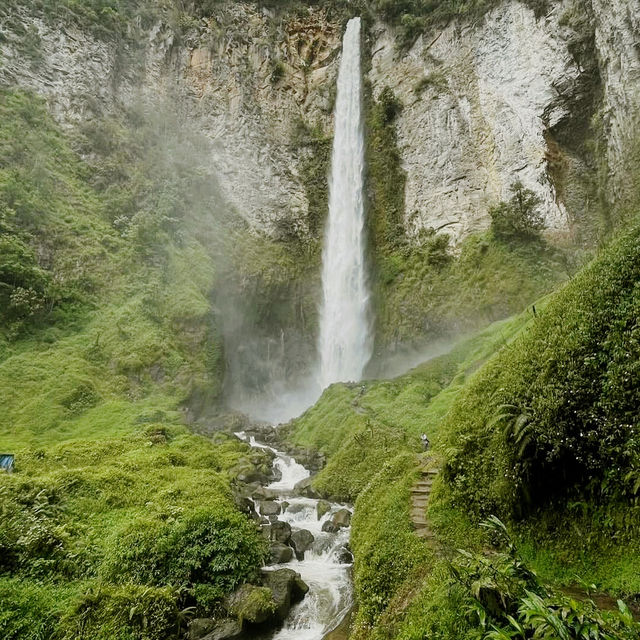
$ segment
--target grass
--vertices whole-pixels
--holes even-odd
[[[520,561],[537,572],[550,595],[538,605],[552,610],[563,597],[560,590],[588,584],[616,598],[632,599],[640,590],[638,567],[638,506],[631,492],[635,457],[610,465],[618,450],[634,456],[633,416],[635,344],[638,230],[636,226],[625,233],[559,291],[536,303],[536,309],[495,324],[397,379],[329,387],[317,404],[290,425],[289,438],[297,444],[318,448],[328,454],[328,463],[313,481],[319,492],[355,502],[352,537],[355,559],[354,578],[358,605],[353,634],[355,638],[476,638],[479,624],[467,584],[450,570],[458,548],[479,554],[492,546],[492,538],[478,525],[482,517],[496,512],[508,522]],[[556,493],[535,496],[535,503],[512,498],[519,485],[504,478],[515,468],[504,466],[522,445],[509,439],[499,423],[491,422],[499,405],[523,407],[535,417],[517,423],[531,426],[540,443],[563,443],[555,431],[575,427],[575,421],[606,415],[594,428],[600,436],[600,460],[591,454],[584,459],[593,471],[603,469],[599,483],[585,482],[583,473],[567,480],[556,476],[550,484]],[[421,432],[429,435],[433,447],[431,455],[443,469],[434,486],[428,515],[442,553],[437,556],[413,534],[409,516],[409,489],[417,477]],[[558,404],[555,400],[567,380],[580,408],[564,426],[564,413],[545,414],[572,403],[571,395]],[[602,613],[601,630],[627,624]],[[532,478],[547,479],[554,470],[541,467]],[[540,458],[527,448],[529,459],[553,461],[551,452]],[[600,616],[587,602],[583,615]],[[581,609],[581,603],[561,605]]]
[[[252,522],[235,507],[232,490],[233,478],[256,462],[245,444],[223,437],[214,442],[188,433],[183,424],[186,407],[213,407],[221,389],[222,348],[212,310],[211,291],[220,274],[215,261],[221,244],[212,242],[226,222],[214,184],[193,168],[198,156],[186,134],[165,135],[159,107],[140,129],[126,119],[97,123],[71,138],[51,120],[42,101],[29,93],[6,90],[0,93],[0,240],[13,249],[0,255],[0,289],[4,303],[0,320],[0,448],[16,455],[16,473],[0,476],[0,633],[7,638],[110,638],[149,640],[177,637],[185,625],[184,609],[211,616],[225,594],[253,577],[263,561],[265,545]],[[83,148],[90,164],[75,153],[75,144]]]

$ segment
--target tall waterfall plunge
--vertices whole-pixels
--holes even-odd
[[[334,382],[360,380],[372,352],[372,341],[369,317],[369,293],[365,263],[365,242],[363,189],[364,185],[364,143],[362,121],[362,98],[360,56],[360,18],[353,18],[348,22],[343,41],[342,57],[338,77],[329,201],[329,213],[323,253],[322,278],[323,297],[320,318],[319,354],[320,358],[319,382],[323,388]]]

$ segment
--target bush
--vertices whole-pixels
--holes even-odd
[[[265,558],[266,542],[257,532],[253,523],[244,515],[229,507],[216,506],[204,508],[191,513],[182,519],[169,523],[153,520],[134,521],[121,533],[116,534],[111,545],[112,552],[106,558],[102,568],[102,574],[106,579],[116,582],[132,581],[147,585],[159,586],[168,585],[193,590],[195,585],[206,584],[211,587],[205,596],[209,602],[214,592],[219,599],[241,584],[255,577]]]
[[[481,631],[477,637],[483,640],[508,640],[512,638],[557,638],[561,640],[570,640],[574,638],[592,638],[596,640],[630,640],[637,637],[640,632],[640,624],[635,622],[629,610],[622,601],[618,601],[619,612],[601,612],[592,600],[578,601],[557,593],[541,582],[533,571],[527,567],[510,538],[504,525],[495,517],[483,523],[504,550],[488,556],[460,550],[452,565],[453,579],[465,589],[467,604],[466,609],[473,625]]]
[[[544,220],[539,210],[542,201],[534,192],[527,188],[518,180],[512,185],[510,190],[512,195],[508,202],[503,202],[489,210],[491,221],[491,230],[497,239],[509,242],[514,241],[528,241],[538,239],[545,226]]]
[[[460,503],[481,513],[493,512],[506,517],[522,515],[552,499],[587,496],[600,500],[631,500],[639,491],[640,446],[637,408],[640,404],[639,369],[640,357],[638,315],[640,311],[640,226],[609,247],[593,264],[570,282],[538,317],[529,331],[520,337],[485,368],[455,405],[444,426],[451,431],[451,446],[446,475]]]

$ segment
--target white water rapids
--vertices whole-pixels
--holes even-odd
[[[360,18],[353,18],[348,22],[343,41],[342,57],[338,77],[331,173],[329,188],[329,212],[323,252],[322,279],[323,297],[320,316],[319,357],[319,383],[323,389],[336,381],[359,381],[372,352],[372,342],[369,315],[369,294],[365,261],[364,172],[364,141],[362,121],[362,98],[360,52]]]
[[[281,479],[268,485],[267,489],[277,492],[279,504],[285,507],[278,520],[289,523],[293,531],[305,529],[311,533],[315,539],[310,549],[305,552],[302,560],[293,559],[289,562],[270,566],[269,569],[291,568],[298,573],[309,587],[309,591],[301,602],[293,607],[283,626],[275,632],[256,640],[321,640],[341,622],[352,606],[351,565],[340,562],[340,553],[349,542],[350,528],[341,528],[338,533],[322,532],[322,526],[334,513],[346,505],[332,503],[330,511],[318,519],[317,514],[318,500],[296,496],[293,491],[296,484],[310,475],[309,471],[290,456],[258,442],[252,437],[248,438],[242,431],[235,435],[249,442],[251,446],[272,450],[275,454],[274,465],[282,474]]]

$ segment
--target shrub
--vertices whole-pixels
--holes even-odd
[[[134,581],[147,585],[162,586],[167,584],[192,590],[197,583],[211,585],[205,596],[210,603],[214,593],[219,599],[244,582],[254,578],[265,557],[265,542],[247,517],[228,506],[214,506],[200,509],[175,522],[164,522],[157,520],[136,520],[114,537],[109,554],[102,567],[102,576],[115,582]]]
[[[500,240],[508,241],[524,241],[538,239],[545,226],[544,220],[539,210],[542,201],[534,192],[527,188],[518,180],[510,187],[511,195],[509,202],[503,202],[489,210],[491,221],[491,228],[495,237]]]

